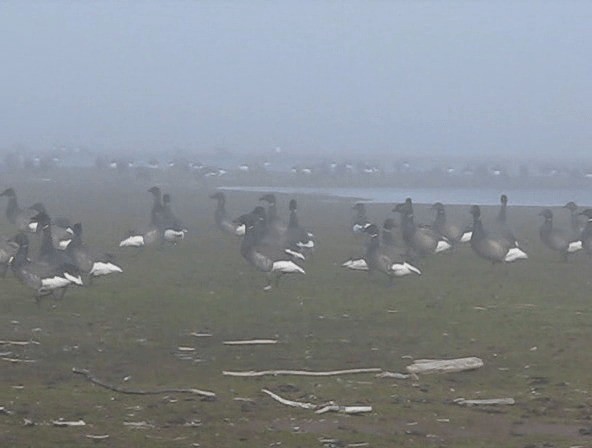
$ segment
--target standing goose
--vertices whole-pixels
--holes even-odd
[[[184,228],[179,218],[176,217],[171,208],[171,198],[169,194],[164,194],[162,197],[162,219],[163,235],[164,241],[175,243],[180,240],[184,239],[185,234],[188,230]]]
[[[305,274],[305,270],[290,260],[288,255],[283,250],[277,251],[270,251],[268,247],[263,247],[259,244],[260,236],[260,226],[265,225],[258,213],[253,212],[237,218],[236,223],[245,226],[245,234],[241,242],[240,251],[242,257],[250,264],[260,271],[265,273],[267,278],[267,283],[263,290],[270,290],[274,279],[277,286],[279,283],[279,278],[285,274],[294,273]]]
[[[515,246],[511,246],[505,238],[500,238],[490,237],[485,231],[482,225],[480,207],[474,204],[471,208],[471,213],[473,217],[473,228],[470,243],[473,250],[477,255],[493,263],[506,262],[512,262],[521,259],[528,259],[527,254]]]
[[[428,227],[417,226],[414,222],[413,208],[411,199],[407,198],[405,203],[397,204],[393,211],[401,214],[401,223],[403,238],[408,247],[419,256],[425,256],[434,253],[439,253],[447,250],[451,248],[451,244],[432,229]]]
[[[290,213],[289,220],[285,235],[285,246],[290,250],[296,251],[300,253],[304,251],[311,251],[315,248],[315,243],[313,239],[313,234],[307,231],[304,227],[300,226],[297,214],[297,201],[293,198],[289,203],[289,207]]]
[[[366,212],[366,207],[364,203],[359,202],[355,204],[352,208],[355,212],[355,214],[352,219],[352,231],[356,234],[364,233],[363,232],[366,227],[371,224],[367,217]]]
[[[507,222],[507,207],[508,199],[507,195],[503,194],[500,197],[500,208],[496,220],[497,233],[499,234],[499,237],[506,240],[510,247],[518,247],[519,245],[517,239],[514,234]]]
[[[31,208],[23,209],[19,207],[15,190],[12,188],[8,188],[1,193],[0,192],[0,197],[8,197],[8,202],[6,210],[6,216],[9,222],[17,227],[19,231],[36,232],[36,223],[31,223],[31,218],[37,214],[40,210]]]
[[[581,234],[583,230],[583,226],[580,223],[578,218],[579,214],[577,213],[578,207],[575,202],[571,201],[562,206],[570,212],[570,222],[572,234],[572,238],[575,240],[579,239]]]
[[[245,231],[244,226],[238,226],[230,220],[228,216],[225,208],[226,198],[224,192],[219,191],[209,196],[211,199],[215,199],[217,201],[217,205],[216,209],[214,213],[214,217],[216,225],[219,229],[228,234],[236,236],[240,236],[244,235]]]
[[[581,234],[581,240],[583,248],[588,255],[592,255],[592,209],[586,209],[578,214],[587,218],[586,224]]]
[[[164,228],[163,223],[164,219],[163,212],[162,195],[159,187],[154,186],[147,191],[153,195],[153,205],[150,214],[150,223],[148,227],[140,231],[130,231],[128,237],[123,240],[119,243],[119,247],[132,247],[139,248],[154,244],[155,243],[160,241],[162,244],[164,237]]]
[[[52,230],[51,219],[48,214],[44,212],[41,212],[31,218],[31,222],[37,223],[37,229],[42,232],[42,238],[39,255],[39,261],[48,263],[54,266],[56,266],[67,263],[68,264],[72,264],[71,258],[63,251],[57,249],[54,245],[53,233]]]
[[[453,245],[462,242],[464,233],[459,227],[449,222],[447,218],[444,206],[441,202],[436,202],[432,207],[436,214],[432,227],[434,231],[435,231]]]
[[[364,228],[364,232],[369,235],[370,239],[366,251],[364,258],[370,273],[377,271],[382,273],[388,276],[390,282],[392,282],[393,278],[408,275],[413,273],[417,274],[421,274],[420,270],[401,259],[393,258],[393,250],[384,250],[380,243],[380,232],[378,228],[374,223]]]
[[[15,240],[19,248],[11,264],[11,268],[14,274],[22,283],[36,291],[35,297],[37,302],[44,296],[51,294],[57,290],[61,290],[61,297],[63,297],[68,287],[72,284],[80,286],[83,285],[78,268],[72,264],[64,263],[57,265],[53,265],[49,263],[33,262],[28,259],[29,239],[24,233],[16,235]]]
[[[87,275],[89,280],[89,284],[92,283],[92,278],[107,275],[114,273],[119,273],[123,272],[120,266],[114,264],[114,256],[110,254],[94,252],[89,249],[82,241],[82,223],[77,223],[72,226],[73,234],[71,241],[66,249],[67,254],[82,273]]]
[[[546,209],[538,214],[543,217],[544,221],[539,230],[540,239],[546,246],[552,250],[560,252],[564,261],[567,261],[569,253],[572,253],[582,249],[582,241],[574,241],[570,234],[573,232],[553,227],[553,214],[550,209]]]
[[[11,261],[16,254],[18,250],[19,246],[17,242],[13,239],[9,239],[4,237],[0,237],[0,276],[5,277],[9,266]]]

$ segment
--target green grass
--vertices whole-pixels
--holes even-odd
[[[577,430],[589,427],[592,402],[589,392],[591,363],[588,346],[592,336],[589,283],[590,260],[580,253],[566,264],[539,243],[537,209],[510,208],[510,219],[531,257],[527,262],[495,267],[475,256],[467,246],[453,253],[423,260],[421,278],[403,278],[391,289],[384,278],[340,269],[340,262],[361,251],[361,242],[349,234],[350,203],[328,202],[324,198],[299,197],[301,222],[313,229],[321,245],[306,267],[307,276],[284,278],[278,290],[263,292],[264,279],[238,256],[238,240],[222,235],[213,225],[213,201],[207,200],[208,185],[176,182],[163,187],[173,194],[175,209],[189,227],[188,238],[176,247],[149,248],[142,253],[118,250],[117,243],[129,229],[146,222],[151,201],[146,189],[150,186],[113,177],[107,184],[93,174],[83,173],[86,184],[77,179],[46,183],[23,179],[5,179],[16,188],[22,206],[43,199],[51,213],[83,221],[87,244],[116,252],[125,273],[98,280],[92,287],[71,289],[63,300],[46,299],[37,307],[30,292],[10,275],[0,281],[0,339],[40,341],[26,348],[2,346],[0,352],[11,351],[12,357],[37,360],[31,364],[1,363],[0,405],[12,413],[0,415],[0,446],[97,446],[85,434],[110,434],[103,446],[188,447],[197,442],[204,447],[323,446],[321,439],[337,439],[343,445],[367,442],[373,447],[411,446],[504,447],[589,445],[590,437],[580,435]],[[370,375],[317,378],[286,377],[232,378],[221,375],[223,370],[305,369],[322,370],[370,367],[402,372],[413,358],[481,357],[486,365],[477,371],[404,380],[383,379]],[[196,387],[217,392],[216,402],[179,394],[144,396],[124,395],[95,386],[70,370],[74,367],[86,368],[106,382],[133,389]],[[333,414],[320,415],[283,406],[260,392],[265,387],[293,400],[373,405],[373,414],[356,417]],[[492,409],[462,408],[451,402],[457,397],[476,398],[515,397],[516,406]],[[237,215],[253,208],[257,196],[238,193],[229,197],[228,210]],[[276,338],[281,342],[275,346],[228,347],[222,341],[243,338]],[[86,420],[86,428],[55,428],[47,423],[59,418]],[[392,205],[372,206],[370,215],[382,221]],[[129,429],[122,424],[127,421],[145,421],[155,426],[146,430]],[[191,360],[181,360],[176,352],[179,346],[196,347]],[[450,210],[452,218],[468,222],[467,206]],[[15,232],[2,216],[0,232],[7,236]],[[417,207],[418,220],[429,221],[427,208]],[[190,332],[211,332],[210,338],[194,338]],[[34,421],[36,426],[23,426],[24,418]],[[283,213],[287,199],[280,197]]]

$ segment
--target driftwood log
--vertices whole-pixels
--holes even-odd
[[[480,358],[474,357],[467,357],[465,358],[437,360],[431,359],[424,359],[414,360],[412,364],[406,367],[408,372],[414,374],[450,373],[462,372],[463,371],[472,370],[483,367],[484,363]]]
[[[150,390],[136,390],[123,388],[103,382],[91,374],[88,370],[84,369],[73,368],[72,371],[75,374],[79,374],[83,376],[93,383],[99,386],[119,393],[135,395],[151,395],[175,393],[186,393],[195,394],[209,398],[216,398],[216,393],[193,388],[170,388]]]

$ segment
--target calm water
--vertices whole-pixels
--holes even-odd
[[[514,206],[561,206],[570,201],[574,201],[580,206],[592,204],[592,190],[583,188],[555,189],[515,189],[507,191],[491,188],[474,189],[468,188],[414,188],[410,189],[400,188],[337,188],[293,187],[262,187],[233,186],[220,188],[229,191],[272,192],[288,194],[307,194],[322,195],[343,198],[361,199],[368,202],[385,203],[396,203],[404,201],[406,197],[411,197],[415,203],[422,203],[431,204],[438,201],[448,204],[464,204],[497,205],[501,193],[506,193],[509,198],[509,203]]]

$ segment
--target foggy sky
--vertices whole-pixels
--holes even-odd
[[[38,149],[63,144],[109,150],[190,148],[204,150],[219,146],[236,151],[261,151],[278,146],[291,151],[357,152],[384,151],[482,155],[506,153],[588,155],[592,141],[592,2],[558,1],[318,1],[135,1],[16,1],[0,2],[0,149],[19,143]]]

